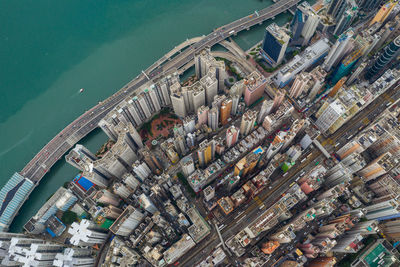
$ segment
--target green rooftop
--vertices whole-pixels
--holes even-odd
[[[110,227],[114,222],[113,220],[107,219],[99,226],[102,228],[109,229]]]

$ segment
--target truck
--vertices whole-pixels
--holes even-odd
[[[235,30],[233,30],[228,33],[231,35],[235,33]]]

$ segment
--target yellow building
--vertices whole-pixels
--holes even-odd
[[[261,157],[264,152],[264,150],[260,146],[256,148],[252,151],[252,152],[244,157],[235,165],[234,174],[235,176],[239,176],[243,177],[252,172],[256,167]]]
[[[315,117],[318,118],[322,115],[322,114],[329,106],[329,102],[327,101],[325,101],[318,111],[315,113]]]
[[[177,153],[178,152],[176,152],[172,149],[168,149],[166,153],[168,157],[171,161],[174,164],[179,161],[179,157]]]
[[[221,123],[222,125],[226,125],[228,123],[228,119],[230,118],[232,106],[232,101],[229,97],[228,99],[226,99],[221,103],[220,114]]]
[[[377,22],[380,23],[384,22],[385,20],[390,14],[396,5],[397,3],[397,1],[395,1],[391,0],[382,6],[380,10],[378,11],[376,15],[371,21],[369,26],[370,26]]]
[[[199,148],[197,154],[198,152],[199,165],[203,167],[207,165],[214,159],[215,153],[215,144],[214,140],[208,141],[209,140],[205,140],[199,144]]]
[[[330,97],[334,97],[339,90],[344,84],[347,79],[347,77],[344,77],[338,81],[329,93],[328,96]]]

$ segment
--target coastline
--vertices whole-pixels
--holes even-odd
[[[140,73],[140,75],[136,77],[133,81],[133,82],[138,79],[138,77],[142,76],[141,75]],[[132,81],[130,82],[126,85],[125,84],[125,88],[127,85],[131,85],[132,83]],[[262,26],[260,27],[262,28]],[[262,29],[262,30],[263,30],[264,29]],[[111,107],[110,108],[111,110]],[[71,178],[72,180],[72,177]]]

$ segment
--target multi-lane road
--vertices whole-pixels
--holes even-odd
[[[285,177],[281,177],[273,184],[271,189],[266,189],[259,194],[255,199],[250,201],[244,209],[240,208],[236,210],[225,219],[226,226],[220,231],[224,240],[234,235],[258,217],[264,209],[260,209],[260,204],[266,207],[272,206],[275,201],[289,188],[290,184],[294,182],[297,177],[299,172],[308,166],[313,162],[320,161],[324,158],[321,152],[315,147],[310,153],[302,156],[299,160],[306,158],[302,163],[294,165]],[[393,86],[368,105],[363,111],[358,113],[327,139],[322,137],[321,143],[327,146],[327,150],[332,154],[334,147],[328,145],[334,142],[340,142],[345,143],[347,139],[346,133],[356,133],[367,117],[371,123],[385,107],[386,108],[388,102],[392,102],[392,100],[400,97],[400,86]],[[193,266],[212,251],[220,242],[216,232],[212,232],[211,236],[206,239],[200,244],[192,249],[185,258],[181,259],[179,266]]]
[[[153,79],[172,69],[177,69],[183,66],[193,59],[194,55],[206,47],[210,47],[227,38],[243,30],[247,29],[268,19],[276,16],[299,2],[299,0],[283,0],[258,12],[247,16],[219,28],[192,45],[181,53],[169,60],[159,60],[143,73],[138,76],[119,91],[94,107],[82,115],[64,129],[47,144],[24,168],[20,173],[25,177],[37,183],[58,160],[63,155],[74,145],[81,139],[97,127],[97,123],[113,108],[125,98],[147,82],[148,78]]]
[[[43,147],[33,158],[20,172],[21,175],[34,182],[36,186],[54,164],[70,149],[80,140],[97,127],[99,121],[110,111],[125,98],[131,95],[139,88],[145,84],[171,70],[180,68],[189,62],[193,60],[195,54],[200,52],[204,48],[211,47],[221,41],[243,30],[248,29],[253,25],[260,24],[267,19],[272,18],[301,1],[299,0],[281,0],[281,1],[255,13],[242,18],[223,26],[206,36],[191,39],[186,41],[169,52],[117,92],[91,109],[87,111],[67,126]],[[7,224],[10,224],[24,202],[28,199],[29,192],[24,200],[18,200],[17,204],[13,198],[3,203],[3,209],[12,203],[13,214],[7,216]]]

